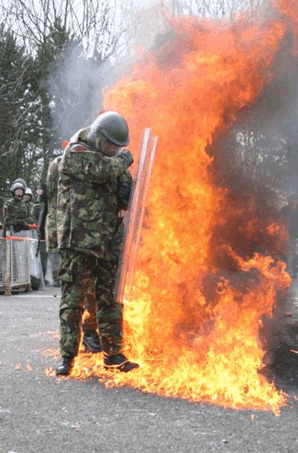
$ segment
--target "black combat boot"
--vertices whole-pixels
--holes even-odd
[[[95,331],[85,331],[83,335],[83,344],[85,348],[85,352],[88,352],[97,353],[102,351],[102,348],[100,342],[98,333]]]
[[[139,367],[138,363],[130,362],[123,354],[119,353],[121,354],[115,355],[116,356],[104,354],[104,368],[107,370],[117,370],[121,372],[128,372]]]
[[[56,368],[56,375],[69,375],[73,367],[74,363],[74,358],[70,357],[62,357]]]

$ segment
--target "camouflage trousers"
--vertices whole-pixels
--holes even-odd
[[[94,283],[94,299],[89,298],[89,309],[95,308],[95,315],[100,339],[103,352],[110,355],[116,355],[121,351],[122,345],[122,305],[115,301],[114,296],[114,291],[117,268],[117,261],[107,261],[85,253],[66,250],[61,253],[60,269],[61,289],[61,298],[59,314],[60,320],[60,352],[62,357],[75,357],[78,352],[80,342],[82,317],[85,304],[88,311],[88,305],[84,296],[84,291],[90,291],[90,278]]]
[[[83,289],[82,299],[83,298],[84,311],[82,319],[82,328],[83,332],[92,332],[97,331],[96,311],[95,306],[95,299],[96,301],[95,292],[95,282],[91,273],[90,269],[84,269],[83,282],[84,282]]]
[[[83,292],[82,297],[85,310],[84,311],[82,321],[82,328],[83,332],[93,332],[97,331],[97,326],[95,310],[95,284],[90,270],[85,269],[83,278],[84,284]],[[48,263],[49,275],[52,277],[50,283],[53,285],[58,282],[60,282],[59,274],[60,260],[60,255],[56,252],[48,251]]]

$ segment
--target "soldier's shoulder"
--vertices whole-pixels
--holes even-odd
[[[12,198],[5,200],[4,205],[5,206],[9,206],[13,204],[14,204],[15,200],[13,197]]]
[[[61,163],[62,156],[57,156],[50,164],[48,170],[48,177],[49,177],[57,172],[58,172],[60,161]]]
[[[97,152],[90,149],[89,148],[79,144],[78,146],[71,146],[66,150],[62,160],[59,166],[59,171],[63,171],[66,167],[67,168],[77,169],[83,165],[91,166],[95,165],[102,159]]]
[[[58,156],[50,163],[49,168],[54,168],[58,167],[60,162],[61,162],[62,156],[61,154],[60,156]]]
[[[99,154],[99,153],[89,147],[87,144],[83,143],[74,143],[69,146],[65,152],[64,155],[65,156],[83,155],[91,158],[94,157]]]

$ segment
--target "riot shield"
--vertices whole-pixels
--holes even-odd
[[[118,302],[123,303],[124,291],[128,299],[132,288],[137,256],[137,252],[146,203],[147,194],[152,172],[158,137],[152,138],[151,129],[145,128],[143,137],[138,165],[137,174],[131,191],[129,204],[125,226],[124,240],[122,250],[120,257],[117,276],[115,288],[115,297]]]

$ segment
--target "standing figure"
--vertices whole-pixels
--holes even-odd
[[[51,163],[48,169],[47,178],[48,209],[46,221],[46,240],[48,256],[48,260],[52,268],[54,283],[55,286],[60,286],[59,271],[59,264],[60,258],[58,253],[57,232],[57,208],[58,186],[58,178],[59,174],[58,169],[62,156],[57,156]],[[84,313],[82,325],[83,335],[83,344],[86,351],[94,353],[101,352],[101,346],[97,329],[97,325],[95,311],[95,286],[91,276],[85,271],[84,278],[84,289],[82,296],[85,310]]]
[[[37,201],[39,205],[38,228],[38,250],[37,254],[40,253],[41,264],[44,278],[45,278],[47,269],[47,255],[45,239],[45,226],[47,214],[48,205],[47,196],[47,185],[44,183],[39,183],[36,193],[37,195]]]
[[[40,205],[33,202],[33,194],[31,188],[27,187],[23,196],[23,200],[24,200],[28,208],[28,212],[34,221],[35,224],[38,224],[39,214],[40,209]]]
[[[57,208],[58,186],[58,169],[62,156],[58,156],[50,163],[47,174],[47,196],[48,200],[47,213],[45,227],[46,246],[48,254],[48,263],[51,268],[54,282],[54,286],[60,286],[59,269],[60,255],[59,257],[57,238]]]
[[[4,237],[8,231],[12,228],[13,232],[18,232],[29,229],[29,224],[34,222],[30,216],[28,207],[24,201],[23,196],[27,187],[25,182],[20,178],[14,181],[11,187],[12,198],[6,200],[3,206],[4,233]]]
[[[127,169],[134,162],[130,151],[123,149],[129,142],[129,132],[126,120],[116,112],[109,111],[99,115],[97,119],[88,127],[77,132],[71,139],[64,153],[59,166],[58,200],[57,219],[58,247],[61,255],[60,274],[62,289],[60,308],[60,352],[62,357],[56,369],[56,375],[68,375],[74,364],[74,359],[78,352],[80,337],[80,326],[84,309],[82,295],[84,291],[85,275],[92,276],[95,286],[95,296],[96,316],[103,356],[103,364],[106,369],[113,368],[125,373],[139,366],[129,361],[122,352],[122,304],[115,300],[114,292],[118,262],[122,244],[124,229],[123,220],[119,214],[123,206],[123,200],[129,192],[132,179]]]

